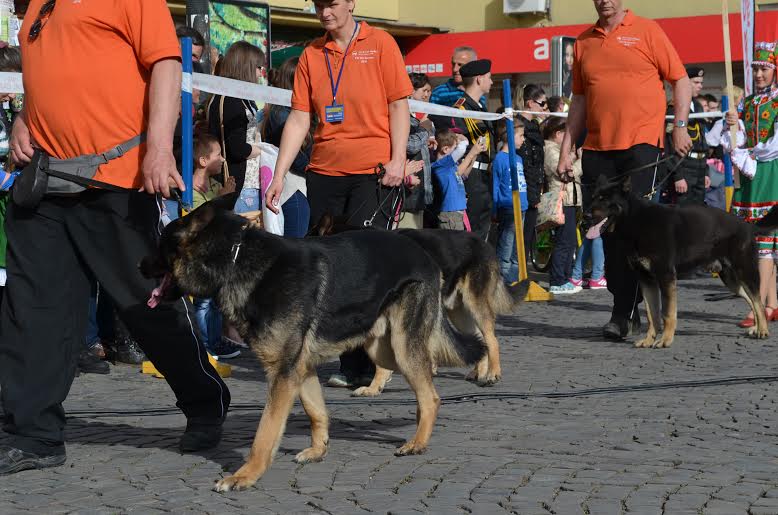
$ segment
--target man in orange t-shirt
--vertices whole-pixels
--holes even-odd
[[[183,189],[172,151],[173,132],[179,110],[181,79],[181,52],[165,0],[118,0],[113,2],[32,0],[20,38],[24,73],[25,105],[14,125],[10,145],[15,163],[29,163],[34,150],[64,160],[88,154],[101,154],[145,132],[147,141],[100,165],[94,178],[115,188],[45,196],[33,209],[9,203],[6,222],[8,241],[8,280],[0,313],[0,385],[8,438],[0,448],[0,475],[64,464],[65,460],[63,405],[76,371],[76,358],[84,345],[91,280],[97,280],[144,351],[171,386],[189,423],[179,445],[185,452],[216,446],[230,398],[228,389],[211,365],[191,323],[186,300],[151,310],[146,303],[155,283],[142,277],[137,268],[141,258],[153,252],[161,226],[157,194],[168,196],[171,181]]]
[[[685,156],[693,146],[686,127],[691,103],[690,80],[677,53],[662,30],[654,21],[642,18],[623,8],[623,0],[592,0],[599,16],[598,22],[580,35],[574,45],[573,98],[557,171],[564,178],[572,178],[572,148],[586,128],[587,134],[583,149],[583,185],[594,184],[600,175],[611,178],[630,170],[658,161],[664,138],[666,101],[663,81],[673,84],[675,123],[671,139],[678,155]],[[610,339],[620,339],[639,331],[640,323],[637,307],[642,298],[636,274],[627,264],[625,243],[604,234],[605,266],[608,288],[614,299],[611,319],[603,328],[603,335]],[[653,166],[630,175],[632,191],[639,196],[649,193],[656,182],[657,171]],[[591,188],[584,188],[583,200],[585,211],[591,199]]]

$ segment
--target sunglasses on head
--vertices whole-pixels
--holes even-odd
[[[57,0],[49,0],[42,5],[42,6],[35,21],[31,27],[28,37],[29,41],[34,41],[39,35],[45,23],[45,18],[50,15],[54,8]]]

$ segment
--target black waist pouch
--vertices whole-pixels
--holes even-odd
[[[22,171],[20,175],[16,180],[12,189],[12,199],[15,204],[23,208],[32,209],[38,206],[44,195],[70,195],[79,193],[90,187],[120,192],[126,191],[114,185],[92,179],[100,166],[112,160],[122,156],[129,150],[137,146],[145,140],[145,134],[140,134],[102,154],[84,155],[69,159],[60,159],[52,157],[39,149],[35,150],[30,162]]]
[[[48,166],[48,155],[36,149],[30,162],[22,171],[19,177],[16,179],[12,189],[12,199],[15,204],[21,207],[31,209],[37,207],[43,197],[46,193],[48,188],[48,181],[49,177],[45,170]]]

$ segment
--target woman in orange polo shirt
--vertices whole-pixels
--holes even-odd
[[[274,176],[265,198],[268,208],[277,212],[286,174],[302,145],[310,127],[312,114],[317,114],[319,122],[314,131],[314,145],[306,176],[311,224],[316,224],[324,213],[347,217],[350,225],[362,226],[365,221],[373,219],[373,226],[386,227],[389,219],[387,205],[379,210],[379,198],[384,199],[387,188],[403,183],[408,135],[410,130],[410,114],[407,98],[413,91],[399,48],[390,34],[353,19],[355,0],[314,0],[317,18],[328,33],[310,44],[301,55],[295,77],[291,111],[284,129]],[[341,356],[341,374],[332,383],[341,386],[370,382],[375,369],[362,348]],[[386,173],[381,177],[375,176],[378,163],[385,165]]]

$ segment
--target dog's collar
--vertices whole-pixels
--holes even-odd
[[[232,263],[236,264],[243,242],[243,238],[246,230],[250,224],[243,225],[239,234],[239,240],[234,243],[233,244],[230,252],[232,256]]]

